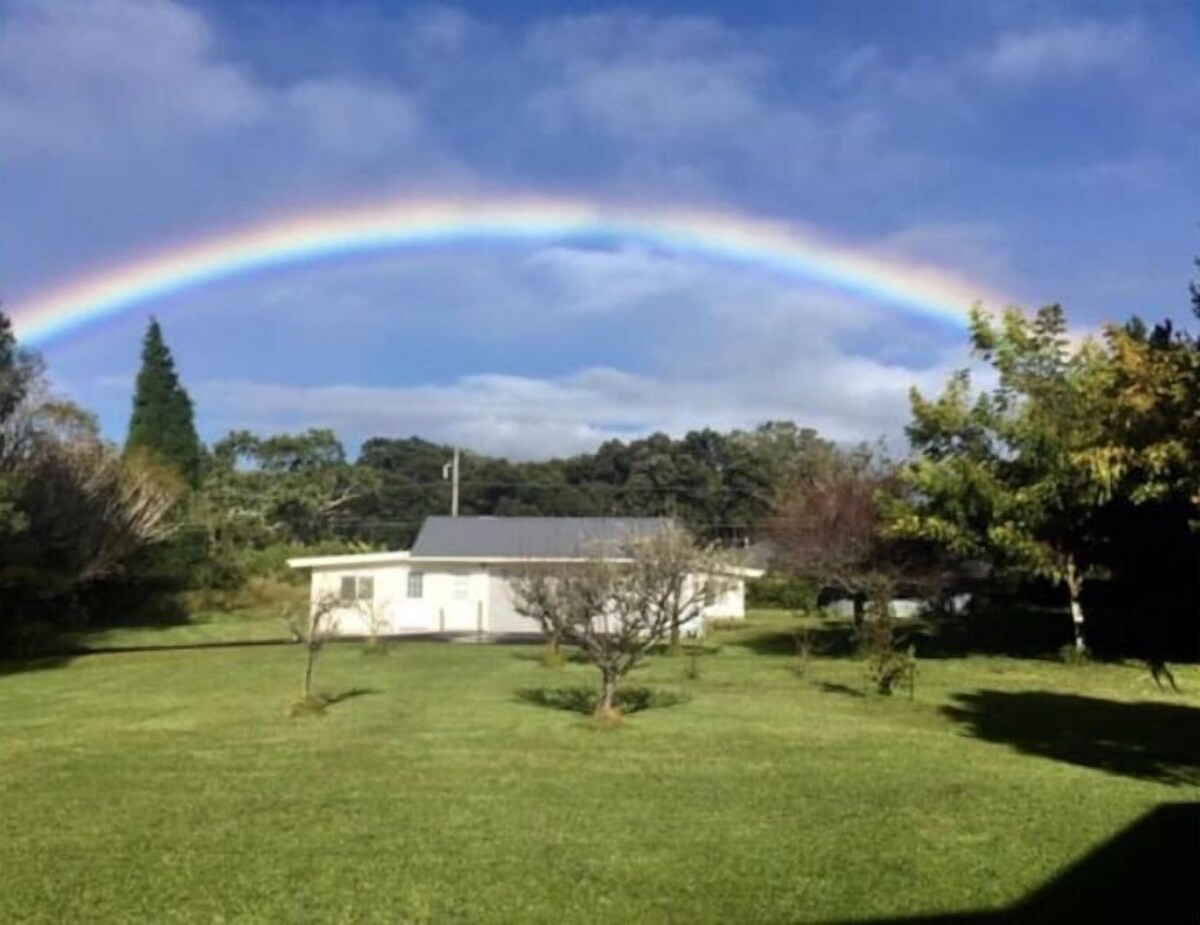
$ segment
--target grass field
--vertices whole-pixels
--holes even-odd
[[[593,683],[586,665],[546,670],[536,648],[411,642],[374,657],[347,643],[328,647],[317,670],[320,688],[347,696],[321,717],[289,718],[304,655],[294,646],[108,652],[36,668],[0,667],[1,921],[542,922],[774,922],[871,920],[1004,906],[1017,902],[1162,803],[1197,800],[1200,775],[1200,670],[1178,669],[1183,695],[1162,695],[1139,667],[973,658],[922,661],[915,699],[869,697],[861,663],[821,657],[799,678],[779,637],[788,617],[757,615],[752,629],[720,635],[697,680],[684,678],[685,659],[662,657],[636,673],[630,683],[685,695],[687,703],[633,714],[616,730],[598,730],[583,716],[529,703],[518,691]],[[238,634],[226,622],[105,636],[101,644],[193,645]]]

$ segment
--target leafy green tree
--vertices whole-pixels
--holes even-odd
[[[891,534],[932,540],[963,558],[986,558],[999,566],[1035,573],[1062,585],[1068,594],[1076,650],[1086,650],[1082,589],[1093,565],[1098,541],[1097,516],[1112,493],[1113,484],[1090,463],[1087,455],[1103,442],[1103,412],[1098,390],[1105,364],[1101,349],[1094,342],[1072,343],[1061,307],[1054,304],[1029,317],[1016,309],[1007,309],[997,321],[977,309],[971,316],[971,342],[975,355],[990,366],[997,380],[994,388],[976,394],[968,371],[956,372],[942,395],[930,401],[914,389],[911,398],[913,419],[907,431],[915,455],[902,472],[908,489],[889,510]]]
[[[170,351],[165,342],[157,320],[151,319],[143,343],[141,366],[137,379],[126,445],[127,451],[142,450],[177,470],[189,485],[199,485],[203,461],[203,449],[195,429],[193,403],[181,383]]]
[[[338,536],[338,525],[353,501],[371,494],[376,488],[376,474],[372,469],[347,465],[342,446],[330,430],[312,429],[303,433],[260,437],[245,431],[232,432],[214,445],[211,465],[194,505],[194,518],[208,530],[211,545],[216,548],[260,548],[275,542],[312,544]]]

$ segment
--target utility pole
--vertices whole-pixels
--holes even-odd
[[[443,479],[451,478],[452,482],[451,517],[457,517],[459,510],[459,469],[460,453],[459,448],[455,447],[452,462],[446,463],[443,468]]]

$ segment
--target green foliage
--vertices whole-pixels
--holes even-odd
[[[752,534],[784,480],[833,451],[832,444],[789,422],[769,422],[752,431],[717,432],[711,429],[690,432],[679,440],[660,433],[628,442],[607,441],[594,452],[565,459],[515,463],[466,451],[461,462],[461,512],[480,515],[601,516],[605,515],[676,516],[703,540],[739,540]],[[379,475],[375,488],[350,505],[355,518],[354,535],[366,540],[400,546],[409,545],[425,516],[448,512],[450,489],[441,472],[453,449],[413,437],[404,439],[375,438],[365,442],[356,465]]]
[[[1016,309],[1006,310],[997,322],[976,308],[971,319],[972,345],[977,356],[992,367],[998,383],[989,391],[974,394],[967,371],[956,373],[941,396],[931,401],[912,391],[912,421],[907,432],[915,454],[902,473],[909,491],[888,501],[890,534],[934,542],[961,558],[985,558],[1000,566],[1048,577],[1066,586],[1072,604],[1077,607],[1096,541],[1095,520],[1112,492],[1111,482],[1099,477],[1086,456],[1103,441],[1103,406],[1097,386],[1103,380],[1104,358],[1094,343],[1072,346],[1062,309],[1050,305],[1029,318]],[[1077,644],[1082,645],[1082,623],[1077,623]]]
[[[869,676],[879,694],[889,697],[897,687],[907,683],[911,694],[915,669],[915,649],[905,646],[885,603],[871,605],[869,616],[856,631],[861,650],[866,658]]]
[[[144,338],[140,368],[136,383],[126,445],[127,451],[138,450],[146,451],[177,470],[191,486],[199,485],[203,463],[203,449],[195,428],[192,402],[180,381],[171,353],[164,340],[158,321],[152,318]]]
[[[752,609],[773,609],[788,610],[804,613],[814,612],[817,608],[819,589],[818,584],[812,580],[768,575],[758,578],[747,579],[745,583],[745,607]]]

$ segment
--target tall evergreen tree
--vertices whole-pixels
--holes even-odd
[[[147,451],[178,470],[191,485],[196,486],[200,480],[203,450],[195,428],[192,402],[179,380],[172,355],[164,340],[157,320],[152,318],[143,342],[141,366],[137,379],[126,446],[127,450],[139,449]]]

